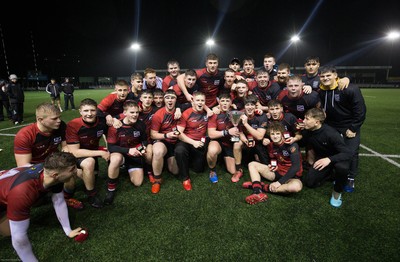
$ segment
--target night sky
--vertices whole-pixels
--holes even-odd
[[[204,66],[204,59],[207,53],[214,52],[221,58],[219,67],[226,67],[233,57],[243,58],[249,56],[254,58],[257,66],[261,66],[264,53],[274,53],[278,59],[278,63],[285,62],[299,66],[304,65],[304,58],[310,55],[320,56],[321,64],[392,66],[398,69],[400,64],[400,39],[392,44],[382,37],[391,29],[400,30],[400,1],[351,1],[333,0],[317,1],[221,0],[175,1],[171,0],[153,1],[124,0],[126,1],[52,1],[57,4],[31,3],[12,1],[2,13],[1,24],[6,55],[10,72],[25,76],[28,70],[35,70],[33,55],[32,38],[35,46],[37,68],[45,74],[52,76],[70,75],[79,76],[128,76],[135,70],[142,70],[147,67],[165,70],[167,61],[173,58],[179,61],[182,68],[198,68]],[[3,44],[1,43],[0,65],[1,79],[7,76]],[[288,47],[290,36],[301,31],[301,42]],[[138,54],[128,48],[136,40],[143,46]],[[209,36],[213,36],[217,44],[211,49],[204,44]]]

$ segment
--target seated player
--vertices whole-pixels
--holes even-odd
[[[97,102],[90,98],[82,99],[79,109],[80,117],[74,119],[67,123],[66,134],[66,139],[69,150],[77,159],[77,166],[79,169],[78,176],[83,180],[85,187],[85,191],[90,205],[96,208],[102,207],[103,202],[98,198],[96,189],[95,188],[95,175],[98,171],[99,167],[98,162],[98,156],[108,162],[111,154],[106,150],[99,149],[100,138],[107,134],[108,128],[104,118],[100,118],[96,116]]]
[[[122,121],[123,125],[119,129],[110,126],[107,137],[108,149],[111,153],[110,158],[110,162],[108,168],[107,192],[105,197],[104,204],[108,205],[112,204],[115,197],[115,193],[121,165],[124,164],[128,172],[131,182],[136,186],[140,186],[143,181],[144,171],[143,173],[144,160],[143,158],[146,152],[147,140],[146,131],[146,127],[144,123],[138,119],[139,115],[139,107],[135,101],[126,101],[124,104],[124,113],[125,117]]]
[[[205,110],[205,95],[201,92],[193,92],[193,106],[185,111],[183,113],[178,122],[177,128],[180,133],[179,138],[180,141],[175,145],[175,156],[179,170],[179,176],[182,182],[184,189],[188,191],[192,190],[192,187],[189,172],[190,164],[194,172],[198,173],[203,172],[205,164],[205,155],[207,151],[206,135],[208,120],[207,112]]]
[[[283,194],[296,193],[302,190],[302,183],[300,179],[303,171],[301,163],[301,153],[296,142],[289,144],[285,142],[284,134],[285,130],[283,125],[278,122],[272,122],[268,128],[268,133],[272,142],[267,146],[269,156],[271,160],[270,164],[266,165],[255,161],[251,162],[248,166],[251,180],[243,183],[242,187],[247,188],[252,188],[253,192],[250,196],[246,197],[246,202],[250,204],[255,204],[267,200],[266,192]],[[264,184],[261,180],[262,177],[272,182],[271,184]]]
[[[231,136],[239,136],[239,132],[238,128],[233,126],[232,122],[230,120],[228,113],[230,110],[232,105],[232,101],[229,93],[226,92],[219,95],[219,107],[221,112],[212,116],[209,120],[208,125],[208,135],[211,140],[208,146],[207,154],[207,158],[208,166],[210,170],[209,174],[209,178],[212,183],[218,183],[218,178],[216,168],[218,158],[219,154],[223,155],[227,171],[232,175],[234,175],[236,171],[234,158],[233,153],[233,142],[231,142]]]
[[[175,108],[177,97],[173,90],[168,89],[165,93],[164,97],[165,107],[157,111],[152,117],[150,134],[154,142],[153,147],[153,152],[152,163],[154,178],[154,182],[152,185],[151,193],[157,194],[160,190],[162,179],[162,173],[164,165],[164,159],[166,160],[168,169],[172,174],[177,175],[178,173],[178,168],[174,154],[174,150],[179,136],[179,131],[177,131],[177,120],[174,115],[175,115],[176,108]]]

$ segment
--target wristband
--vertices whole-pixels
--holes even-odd
[[[223,131],[223,135],[224,137],[228,135],[229,134],[228,130],[223,130],[222,133]]]
[[[167,133],[164,133],[164,138],[167,139]]]

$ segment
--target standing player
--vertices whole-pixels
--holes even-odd
[[[268,108],[267,105],[270,100],[274,99],[278,96],[281,91],[279,85],[275,82],[270,80],[270,77],[267,71],[263,69],[259,69],[256,74],[256,86],[252,88],[251,86],[250,88],[251,92],[257,96],[259,101],[257,108],[263,111],[263,112],[267,112]]]
[[[271,81],[275,79],[277,74],[277,72],[275,68],[276,61],[274,56],[272,53],[268,53],[264,55],[263,63],[264,67],[264,68],[268,73],[271,80]]]
[[[284,108],[284,112],[289,112],[296,116],[299,119],[304,119],[304,115],[307,110],[315,107],[319,108],[321,103],[319,96],[317,92],[313,91],[309,94],[303,93],[303,84],[301,78],[298,76],[291,76],[288,81],[286,90],[284,90],[278,95],[277,100],[281,102]]]
[[[12,114],[10,109],[10,105],[8,93],[8,89],[6,81],[2,79],[0,79],[0,121],[4,121],[5,117],[4,113],[3,108],[4,107],[6,115],[8,118],[8,119],[12,120]]]
[[[71,104],[71,109],[74,110],[75,110],[74,96],[74,92],[75,88],[73,84],[72,82],[71,84],[69,77],[65,78],[65,82],[61,84],[61,89],[64,93],[64,109],[68,111],[69,103]]]
[[[151,193],[157,194],[160,190],[162,179],[162,173],[164,165],[164,159],[166,159],[168,169],[172,174],[177,175],[178,173],[178,166],[174,154],[175,146],[178,140],[179,134],[177,130],[177,120],[175,117],[176,104],[177,96],[173,90],[167,90],[164,95],[165,107],[158,110],[153,116],[151,123],[151,138],[154,140],[153,149],[152,165],[154,177],[154,182],[152,185]]]
[[[115,84],[114,92],[108,95],[102,100],[98,106],[97,115],[100,117],[105,117],[107,125],[112,126],[114,121],[114,117],[118,116],[124,111],[123,106],[124,102],[126,101],[129,90],[129,84],[124,80],[117,80]]]
[[[123,125],[119,129],[110,126],[107,137],[108,149],[111,154],[108,169],[107,191],[104,204],[109,205],[113,203],[115,196],[115,192],[120,171],[120,167],[123,163],[127,168],[130,180],[135,186],[140,186],[143,181],[143,158],[145,154],[147,144],[146,127],[142,121],[138,120],[139,116],[139,107],[135,101],[126,101],[124,104],[124,113],[125,117],[122,121]]]
[[[208,146],[207,153],[207,160],[208,166],[210,170],[209,174],[209,178],[212,183],[218,183],[218,178],[216,168],[218,156],[222,153],[227,171],[232,175],[236,173],[235,164],[233,153],[233,144],[230,140],[232,136],[239,136],[239,132],[238,128],[233,126],[232,122],[230,120],[228,113],[230,110],[232,105],[232,101],[229,94],[225,92],[220,94],[219,99],[219,103],[220,113],[214,115],[209,119],[208,126],[208,135],[211,140]]]
[[[282,63],[278,66],[276,78],[276,82],[280,87],[281,90],[283,90],[287,89],[287,85],[290,75],[291,77],[290,69],[290,65],[286,63]]]
[[[161,89],[162,91],[162,78],[157,76],[156,73],[156,71],[152,68],[146,68],[144,71],[143,87],[143,91],[147,89],[153,92],[156,89]]]
[[[54,106],[57,102],[57,105],[62,113],[63,111],[61,107],[60,97],[61,95],[61,86],[57,83],[55,78],[51,78],[50,83],[47,84],[46,88],[46,92],[50,94],[51,102]]]
[[[224,90],[224,73],[218,69],[219,61],[219,57],[215,54],[212,53],[207,55],[205,64],[207,68],[196,70],[197,78],[197,84],[199,85],[201,93],[205,94],[206,100],[205,105],[210,109],[217,105],[217,98],[219,94],[220,90]],[[185,86],[183,81],[184,75],[182,74],[177,78],[178,84],[182,91],[185,95],[188,101],[192,101],[192,96],[187,90]]]
[[[79,109],[80,117],[74,119],[67,123],[66,134],[66,143],[67,141],[69,151],[77,158],[77,165],[80,170],[77,175],[83,180],[85,187],[85,191],[90,205],[96,208],[102,207],[102,201],[98,198],[96,189],[95,188],[95,172],[98,172],[98,157],[101,157],[108,162],[111,154],[107,151],[99,149],[99,142],[102,137],[107,134],[108,128],[105,122],[104,118],[100,118],[96,116],[97,102],[87,97],[86,99],[82,100]]]
[[[278,122],[269,124],[268,131],[269,136],[272,141],[268,146],[268,153],[271,160],[271,164],[263,164],[256,161],[249,163],[248,167],[251,179],[251,181],[245,182],[243,183],[242,188],[253,188],[253,194],[245,198],[248,204],[255,204],[267,200],[267,192],[283,194],[296,193],[302,190],[302,183],[300,179],[303,171],[301,163],[301,153],[297,144],[298,143],[287,144],[283,135],[285,130],[282,124]],[[263,184],[261,180],[261,176],[272,182],[271,184]]]
[[[189,168],[191,163],[194,172],[198,173],[204,170],[205,159],[206,149],[207,151],[206,137],[208,118],[207,114],[204,108],[205,106],[205,95],[201,92],[195,92],[193,95],[193,106],[182,113],[182,116],[179,120],[177,127],[180,133],[179,138],[180,141],[175,145],[175,156],[179,170],[179,176],[183,183],[184,189],[188,191],[192,190],[192,187],[189,172]]]
[[[199,89],[196,83],[197,76],[195,71],[191,69],[189,69],[185,71],[183,80],[183,84],[184,84],[187,91],[190,95],[194,95],[192,94]],[[181,108],[182,112],[186,110],[187,109],[192,107],[191,101],[188,101],[182,91],[178,84],[177,84],[173,86],[173,90],[174,90],[177,96],[177,107]]]
[[[180,73],[180,69],[179,62],[175,60],[171,60],[167,62],[167,69],[169,74],[164,78],[162,84],[162,88],[163,92],[170,88],[176,84],[177,84],[177,78]]]
[[[256,71],[254,70],[255,66],[255,62],[253,58],[249,57],[247,57],[243,59],[243,71],[240,75],[243,80],[244,78],[247,82],[251,82],[255,81],[256,75]]]
[[[71,229],[67,207],[65,203],[62,191],[62,184],[72,178],[76,173],[76,159],[72,154],[64,152],[57,152],[50,155],[45,159],[44,163],[22,167],[15,168],[10,170],[0,171],[0,235],[7,236],[11,236],[12,244],[19,257],[23,261],[38,261],[32,250],[32,246],[28,237],[28,231],[30,223],[30,212],[32,207],[42,198],[48,193],[52,193],[52,200],[54,209],[58,219],[65,233],[69,238],[73,238],[81,233],[82,228]],[[45,242],[45,238],[41,241]]]
[[[336,68],[332,66],[325,66],[321,68],[320,82],[321,81],[319,96],[320,95],[323,108],[326,114],[326,123],[336,129],[344,138],[345,143],[352,153],[352,159],[348,176],[348,180],[345,188],[346,192],[354,192],[354,181],[358,173],[359,152],[360,138],[360,129],[366,117],[366,107],[364,99],[360,90],[357,86],[351,84],[346,88],[342,90],[338,90],[338,78]]]
[[[65,122],[61,120],[60,115],[61,115],[60,110],[51,103],[46,102],[39,104],[36,108],[36,122],[24,127],[18,131],[14,140],[14,156],[18,167],[30,164],[36,164],[44,162],[46,158],[54,152],[58,152],[60,147],[62,151],[68,151],[65,135],[66,130],[66,126]],[[73,198],[75,183],[74,177],[73,177],[64,184],[64,193],[68,207],[69,206],[76,209],[83,209],[83,203]]]
[[[128,94],[126,100],[132,100],[136,102],[139,102],[140,100],[140,95],[142,91],[143,83],[143,78],[141,74],[139,73],[133,73],[131,76],[130,81],[131,85],[131,89]]]
[[[236,74],[240,75],[241,67],[241,63],[239,59],[238,58],[234,58],[230,61],[229,68],[230,69],[232,69]]]

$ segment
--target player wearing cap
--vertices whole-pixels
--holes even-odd
[[[230,61],[229,68],[231,69],[238,75],[242,74],[241,73],[240,70],[241,72],[241,62],[238,58],[234,58]]]

